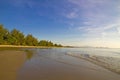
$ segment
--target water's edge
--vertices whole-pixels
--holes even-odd
[[[113,62],[111,63],[107,62],[106,60],[113,60],[112,57],[108,57],[98,56],[86,54],[77,54],[68,52],[67,55],[74,57],[83,59],[93,63],[102,67],[111,71],[115,73],[120,74],[120,67],[115,68],[117,67],[113,67],[116,65],[113,64],[111,64],[115,62],[111,61]]]

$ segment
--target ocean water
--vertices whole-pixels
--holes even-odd
[[[86,54],[99,56],[108,57],[113,57],[120,58],[120,49],[116,49],[106,48],[107,49],[103,48],[75,48],[71,49],[68,49],[68,53],[71,52],[69,53],[76,54]]]
[[[77,58],[81,58],[89,61],[93,63],[101,66],[107,69],[116,73],[120,74],[120,49],[105,49],[101,48],[103,49],[97,48],[81,48],[72,50],[66,54],[69,54],[67,55],[73,56]]]

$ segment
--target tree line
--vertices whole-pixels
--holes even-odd
[[[27,34],[26,37],[23,33],[16,29],[14,29],[10,31],[8,29],[4,28],[4,26],[0,24],[0,45],[15,45],[30,46],[46,46],[50,47],[48,46],[53,47],[51,46],[56,47],[62,47],[62,45],[60,44],[56,44],[50,41],[44,40],[39,40],[31,34]]]

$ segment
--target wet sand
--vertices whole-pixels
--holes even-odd
[[[35,54],[31,60],[27,61],[21,69],[21,71],[19,73],[18,80],[120,80],[120,75],[119,75],[104,68],[100,66],[94,64],[88,61],[81,59],[66,55],[66,53],[62,52],[58,50],[58,51],[50,49],[51,50],[45,49],[47,50],[38,50],[36,54]]]
[[[120,59],[119,55],[115,56],[103,56],[91,54],[86,54],[72,53],[67,53],[68,55],[79,58],[86,60],[98,65],[103,67],[116,73],[120,74],[120,62],[119,64],[120,60]]]
[[[0,80],[16,80],[17,78],[17,73],[18,71],[21,67],[25,61],[26,57],[25,59],[25,52],[21,51],[0,51]]]
[[[31,59],[26,60],[26,57],[24,52],[18,51],[0,51],[0,80],[120,80],[120,75],[117,74],[106,69],[102,67],[92,63],[86,60],[74,57],[65,54],[67,53],[63,51],[58,49],[36,49],[35,53],[31,58]]]

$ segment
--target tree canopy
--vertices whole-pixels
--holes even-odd
[[[4,28],[4,26],[0,24],[0,45],[17,45],[32,46],[42,46],[55,47],[53,46],[58,47],[62,47],[62,45],[60,44],[54,44],[53,42],[45,40],[39,40],[31,34],[29,34],[26,36],[20,31],[16,29],[14,29],[10,31],[8,29]]]

